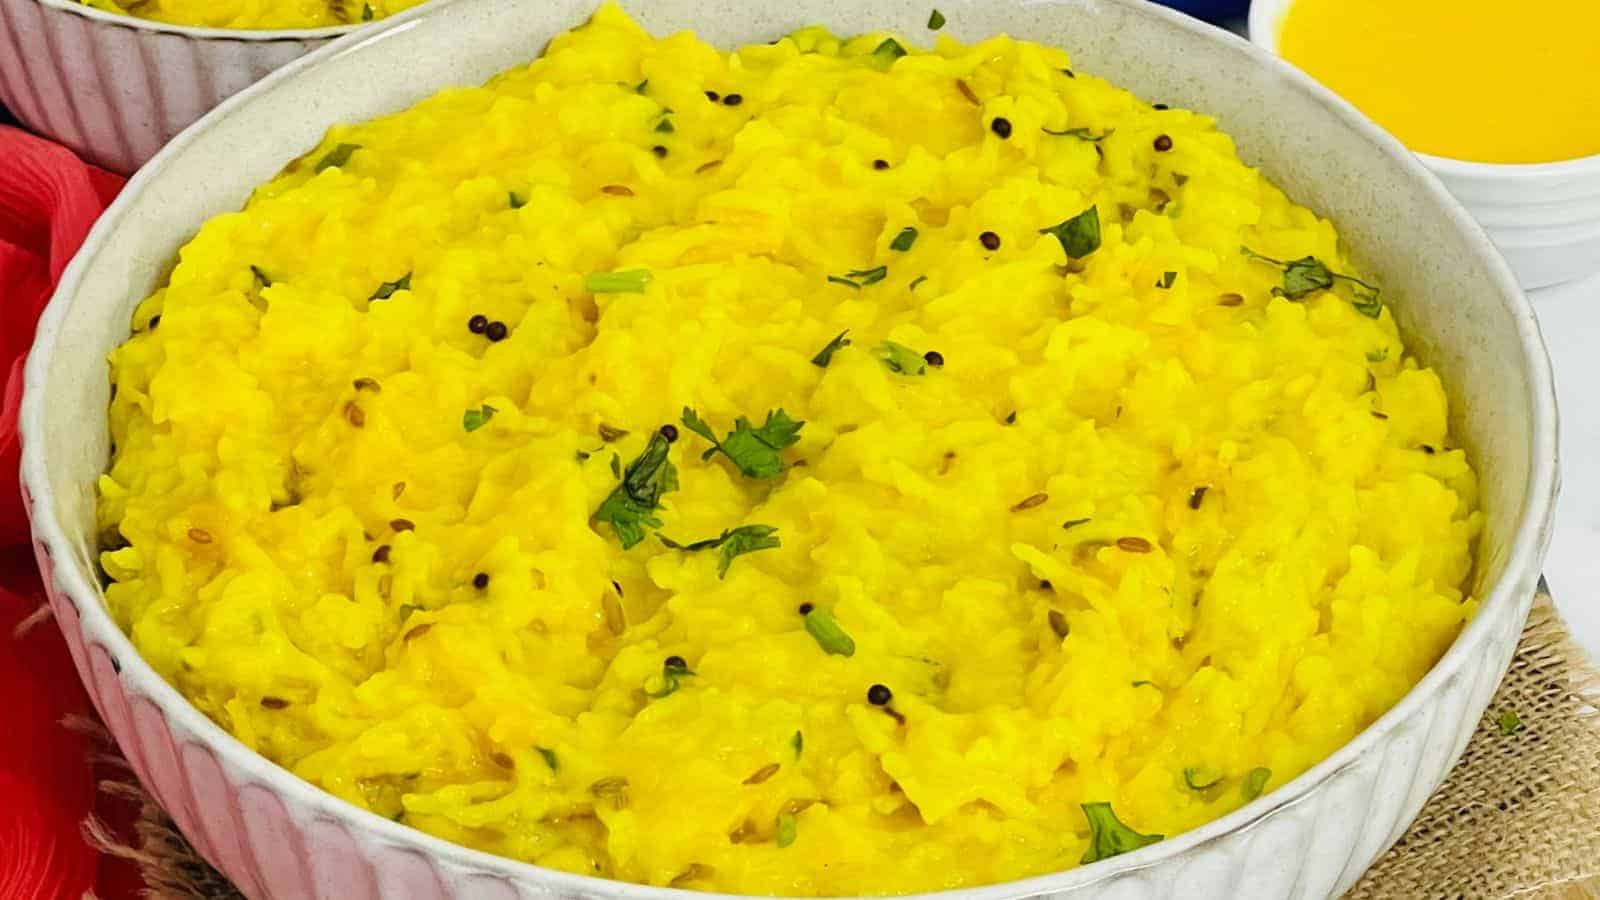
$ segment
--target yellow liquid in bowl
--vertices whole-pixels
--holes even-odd
[[[1534,163],[1566,160],[1600,153],[1600,4],[1592,0],[1536,0],[1509,8],[1477,0],[1298,0],[1287,13],[1278,40],[1280,54],[1355,104],[1415,151],[1449,158],[1490,163]]]

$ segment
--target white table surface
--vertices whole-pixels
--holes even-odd
[[[1530,293],[1553,361],[1561,420],[1560,444],[1563,490],[1557,508],[1555,528],[1545,571],[1556,605],[1590,655],[1600,660],[1600,275],[1580,281]]]

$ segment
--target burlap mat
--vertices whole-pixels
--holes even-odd
[[[1546,900],[1600,897],[1595,879],[1600,875],[1600,721],[1595,718],[1600,697],[1600,671],[1573,642],[1546,594],[1541,593],[1534,606],[1515,659],[1459,764],[1397,845],[1379,860],[1345,899],[1362,900],[1534,897]],[[85,823],[89,839],[106,851],[135,861],[145,874],[151,900],[232,900],[241,896],[227,880],[196,855],[153,799],[130,776],[104,781],[101,788],[135,802],[141,811],[132,835],[114,835],[98,822]],[[1509,735],[1501,733],[1500,716],[1509,710],[1524,726]],[[128,765],[109,751],[104,760],[126,773]]]

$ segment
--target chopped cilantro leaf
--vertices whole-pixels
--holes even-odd
[[[896,60],[907,55],[907,51],[894,38],[887,38],[875,48],[870,58],[870,63],[874,68],[884,71],[888,70]]]
[[[682,664],[680,660],[674,657],[664,662],[659,682],[654,688],[647,686],[645,691],[648,696],[654,699],[663,698],[677,691],[683,678],[695,676],[697,674]]]
[[[852,657],[856,648],[855,642],[828,611],[818,608],[814,608],[804,616],[804,628],[827,654]]]
[[[924,355],[900,344],[890,341],[882,341],[874,350],[875,354],[892,373],[918,376],[926,374],[928,365]]]
[[[1508,709],[1501,712],[1496,721],[1498,733],[1502,736],[1510,736],[1526,728],[1517,713]]]
[[[1357,312],[1370,318],[1380,318],[1383,309],[1380,289],[1354,277],[1333,272],[1318,258],[1309,255],[1290,261],[1279,260],[1256,252],[1247,247],[1241,247],[1241,253],[1250,259],[1279,267],[1283,270],[1283,284],[1273,289],[1275,295],[1294,301],[1318,291],[1331,289],[1337,281],[1350,284],[1352,306]]]
[[[394,281],[385,282],[370,296],[368,300],[385,300],[402,290],[409,291],[411,287],[411,273],[409,272]]]
[[[653,434],[645,450],[620,473],[621,482],[603,502],[594,515],[595,520],[610,523],[624,549],[629,549],[644,539],[646,527],[660,527],[660,520],[652,513],[659,508],[660,495],[678,489],[677,472],[668,455],[670,443],[658,432]],[[619,470],[618,458],[613,454],[613,473]]]
[[[1271,776],[1271,770],[1263,767],[1256,767],[1247,772],[1241,783],[1241,795],[1247,802],[1255,799],[1260,796]]]
[[[938,9],[934,9],[931,13],[927,24],[928,29],[936,31],[941,29],[946,23],[946,18]]]
[[[553,773],[559,772],[559,761],[555,752],[549,748],[539,747],[534,748],[540,755]]]
[[[812,364],[825,369],[830,363],[835,352],[853,343],[847,338],[848,328],[838,334],[811,359]]]
[[[734,430],[719,442],[710,426],[691,408],[685,407],[682,414],[682,422],[685,427],[711,442],[713,447],[701,456],[706,459],[721,451],[748,478],[774,478],[781,474],[784,468],[781,451],[796,443],[804,422],[794,420],[782,409],[769,411],[763,425],[756,427],[742,416],[736,419]]]
[[[316,164],[314,168],[314,173],[319,173],[329,168],[339,168],[347,164],[354,152],[362,148],[362,145],[351,143],[339,143],[325,154]]]
[[[696,552],[706,549],[720,548],[719,578],[724,578],[734,559],[744,554],[782,546],[775,527],[757,524],[741,526],[724,531],[716,538],[705,539],[687,544],[681,544],[661,534],[656,536],[668,548],[689,552]]]
[[[794,815],[784,811],[778,815],[776,822],[776,846],[781,849],[791,846],[797,838],[797,821]]]
[[[1183,776],[1186,784],[1191,790],[1200,791],[1216,786],[1224,777],[1221,771],[1210,767],[1200,766],[1202,767],[1188,767],[1183,770]]]
[[[480,408],[465,410],[463,417],[463,428],[469,433],[477,430],[489,422],[498,410],[489,404],[483,404]]]
[[[1080,804],[1090,827],[1090,843],[1080,861],[1084,865],[1138,849],[1162,840],[1164,835],[1156,834],[1150,835],[1140,834],[1122,823],[1116,816],[1109,802]]]
[[[891,250],[902,252],[909,251],[914,244],[919,234],[918,229],[911,227],[906,227],[900,231],[889,245]]]
[[[592,273],[585,278],[585,289],[592,294],[607,293],[642,293],[652,278],[651,271],[644,269],[634,269],[610,272]]]
[[[1072,259],[1081,259],[1091,254],[1101,246],[1100,224],[1096,205],[1090,207],[1079,214],[1053,226],[1041,230],[1040,234],[1050,234],[1057,238],[1067,256]]]
[[[1047,134],[1055,136],[1066,136],[1092,143],[1097,143],[1109,137],[1115,132],[1114,128],[1096,136],[1088,127],[1078,127],[1058,131],[1047,128],[1041,129]]]

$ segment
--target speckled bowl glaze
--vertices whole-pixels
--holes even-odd
[[[1510,658],[1535,590],[1556,491],[1556,414],[1549,363],[1531,308],[1485,234],[1413,156],[1345,104],[1285,64],[1241,40],[1139,0],[940,1],[952,33],[968,41],[1002,31],[1067,47],[1082,70],[1106,76],[1148,98],[1208,111],[1235,137],[1242,153],[1300,201],[1336,219],[1359,259],[1385,283],[1410,344],[1441,374],[1452,395],[1452,427],[1480,470],[1487,521],[1473,586],[1482,608],[1444,657],[1406,698],[1349,744],[1292,782],[1215,822],[1126,855],[1058,874],[950,893],[947,900],[1029,898],[1302,898],[1342,893],[1401,834],[1462,752]],[[682,900],[691,894],[543,870],[453,845],[347,805],[251,752],[192,707],[141,659],[104,609],[95,564],[94,481],[107,462],[107,352],[128,336],[131,309],[165,275],[178,248],[207,217],[240,207],[252,189],[313,144],[330,124],[396,111],[448,85],[469,84],[536,56],[552,35],[587,18],[594,0],[446,0],[343,39],[245,90],[178,138],[141,171],[91,234],[45,313],[27,369],[23,411],[23,482],[53,607],[89,693],[139,775],[199,849],[253,898],[604,898],[610,900]],[[926,0],[881,0],[867,7],[824,1],[625,0],[624,5],[655,33],[690,27],[721,46],[765,40],[818,21],[843,34],[890,27],[925,40]]]
[[[0,0],[0,99],[26,126],[71,148],[84,159],[118,173],[129,174],[157,153],[167,141],[228,97],[280,67],[359,26],[312,29],[248,31],[178,26],[100,11],[71,0]]]
[[[1418,158],[1476,218],[1511,265],[1524,288],[1531,289],[1563,283],[1600,272],[1600,155],[1539,164],[1496,164],[1466,161],[1419,153]],[[1294,0],[1255,0],[1249,12],[1250,41],[1270,52],[1277,53],[1277,35]]]

